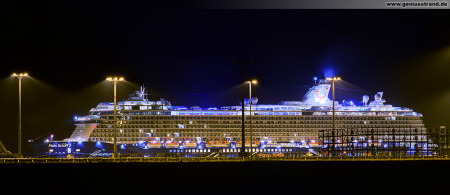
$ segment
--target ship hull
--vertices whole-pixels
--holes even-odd
[[[100,142],[64,142],[33,143],[30,144],[32,151],[32,156],[61,158],[70,157],[80,158],[87,157],[111,157],[114,151],[113,144]],[[117,145],[117,152],[122,156],[130,156],[153,157],[172,155],[180,156],[189,156],[193,157],[198,156],[207,156],[210,154],[221,154],[221,156],[226,156],[230,157],[237,156],[241,152],[241,148],[229,148],[227,144],[220,147],[208,147],[186,148],[150,148],[143,145]],[[295,153],[297,154],[310,152],[309,150],[304,148],[268,148],[254,147],[252,151],[264,154],[265,153]],[[247,152],[251,149],[247,146]],[[314,150],[319,150],[319,148],[315,148]]]

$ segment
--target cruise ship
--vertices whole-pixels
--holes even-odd
[[[311,155],[331,155],[323,149],[339,150],[339,146],[347,156],[347,150],[354,149],[357,144],[366,143],[365,147],[406,148],[408,152],[427,149],[428,138],[422,115],[408,108],[388,105],[383,97],[383,92],[379,92],[371,99],[368,95],[364,95],[359,102],[345,101],[335,101],[335,124],[333,129],[333,103],[329,96],[331,85],[327,80],[320,80],[298,101],[282,101],[277,104],[258,104],[258,98],[252,98],[251,112],[248,97],[244,102],[244,112],[241,105],[203,108],[196,106],[189,107],[172,105],[167,99],[149,100],[144,87],[132,94],[126,99],[117,103],[117,131],[117,141],[119,153],[128,153],[132,147],[134,153],[171,152],[238,153],[244,141],[246,150],[255,154],[280,153],[291,153],[298,152]],[[112,146],[105,150],[104,145],[112,145],[114,134],[114,106],[112,102],[101,102],[86,115],[75,118],[75,129],[70,137],[61,141],[47,141],[46,153],[83,153],[83,147],[76,148],[77,146],[90,143],[103,149],[100,153],[110,154]],[[242,136],[242,111],[245,116],[245,134],[246,140],[240,140]],[[348,130],[352,132],[351,136],[345,134]],[[369,155],[367,151],[358,154]],[[64,151],[56,150],[63,147]]]

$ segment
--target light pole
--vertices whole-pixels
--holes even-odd
[[[253,143],[252,134],[252,119],[251,114],[252,116],[251,112],[252,100],[251,90],[252,84],[257,84],[257,81],[255,80],[251,80],[253,81],[247,81],[245,82],[249,84],[249,101],[250,115],[249,113],[250,119],[249,117],[250,121],[250,157],[252,157],[252,153],[253,149],[252,144],[253,146],[252,141]]]
[[[115,159],[117,158],[117,147],[116,142],[117,144],[116,137],[116,128],[117,124],[116,119],[116,88],[117,82],[124,81],[124,78],[122,77],[108,77],[106,80],[114,83],[114,133],[113,144],[114,152],[112,156],[114,160]]]
[[[26,73],[20,73],[18,74],[14,73],[10,76],[15,77],[17,77],[19,81],[19,107],[18,124],[18,155],[21,156],[22,149],[21,140],[22,135],[21,112],[21,81],[23,77],[28,77],[28,74]]]
[[[241,152],[240,153],[241,157],[245,157],[246,156],[245,147],[245,126],[244,105],[244,99],[245,85],[244,87],[245,81],[245,74],[244,76],[245,65],[248,65],[253,63],[253,61],[251,60],[238,60],[234,63],[241,65],[242,71],[242,83],[243,83],[241,87],[241,102],[242,106],[241,111],[242,111],[241,116],[242,116],[241,123],[242,132],[241,136],[242,144]]]
[[[333,105],[332,109],[332,148],[332,157],[334,157],[335,143],[335,136],[334,138],[335,130],[335,81],[341,80],[341,78],[339,77],[335,77],[331,78],[329,77],[325,80],[332,81],[332,101]]]

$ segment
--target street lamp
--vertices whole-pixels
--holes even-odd
[[[114,144],[113,146],[114,148],[113,159],[117,158],[117,154],[116,135],[116,124],[117,126],[116,117],[116,88],[117,82],[125,81],[123,77],[109,77],[105,80],[114,83],[114,136],[113,140]]]
[[[333,104],[332,111],[332,138],[333,140],[332,139],[333,146],[332,144],[333,150],[332,156],[334,157],[335,143],[334,137],[335,131],[335,81],[338,81],[342,79],[339,77],[329,77],[325,79],[328,81],[331,81],[332,83],[332,100]]]
[[[27,77],[29,76],[28,73],[20,73],[18,74],[14,73],[10,76],[15,77],[17,77],[19,80],[19,108],[18,131],[18,155],[21,156],[21,151],[22,147],[21,142],[22,131],[21,116],[21,81],[23,77]]]
[[[245,126],[244,105],[244,99],[245,85],[244,87],[245,81],[244,70],[246,65],[252,64],[254,62],[251,60],[236,60],[238,61],[233,61],[237,64],[241,65],[242,71],[242,82],[243,84],[241,86],[241,107],[242,105],[241,112],[242,110],[241,117],[242,115],[241,121],[242,135],[241,133],[242,146],[240,154],[241,157],[245,157],[246,156],[245,149]]]
[[[252,100],[251,90],[252,84],[257,84],[257,80],[253,80],[252,81],[248,81],[244,82],[249,84],[249,98],[250,114],[250,157],[252,157],[252,153],[253,149],[252,144],[253,146],[252,141],[253,143],[252,134],[252,119],[251,114],[252,116],[251,112]]]

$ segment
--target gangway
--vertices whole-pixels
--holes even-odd
[[[10,151],[9,152],[3,144],[1,140],[0,141],[0,157],[6,157],[13,156],[13,155]]]
[[[5,147],[0,139],[0,153],[10,153]]]
[[[216,153],[214,152],[209,155],[206,157],[211,157]]]
[[[319,153],[313,149],[309,149],[308,151],[313,154],[315,155],[319,155]]]

